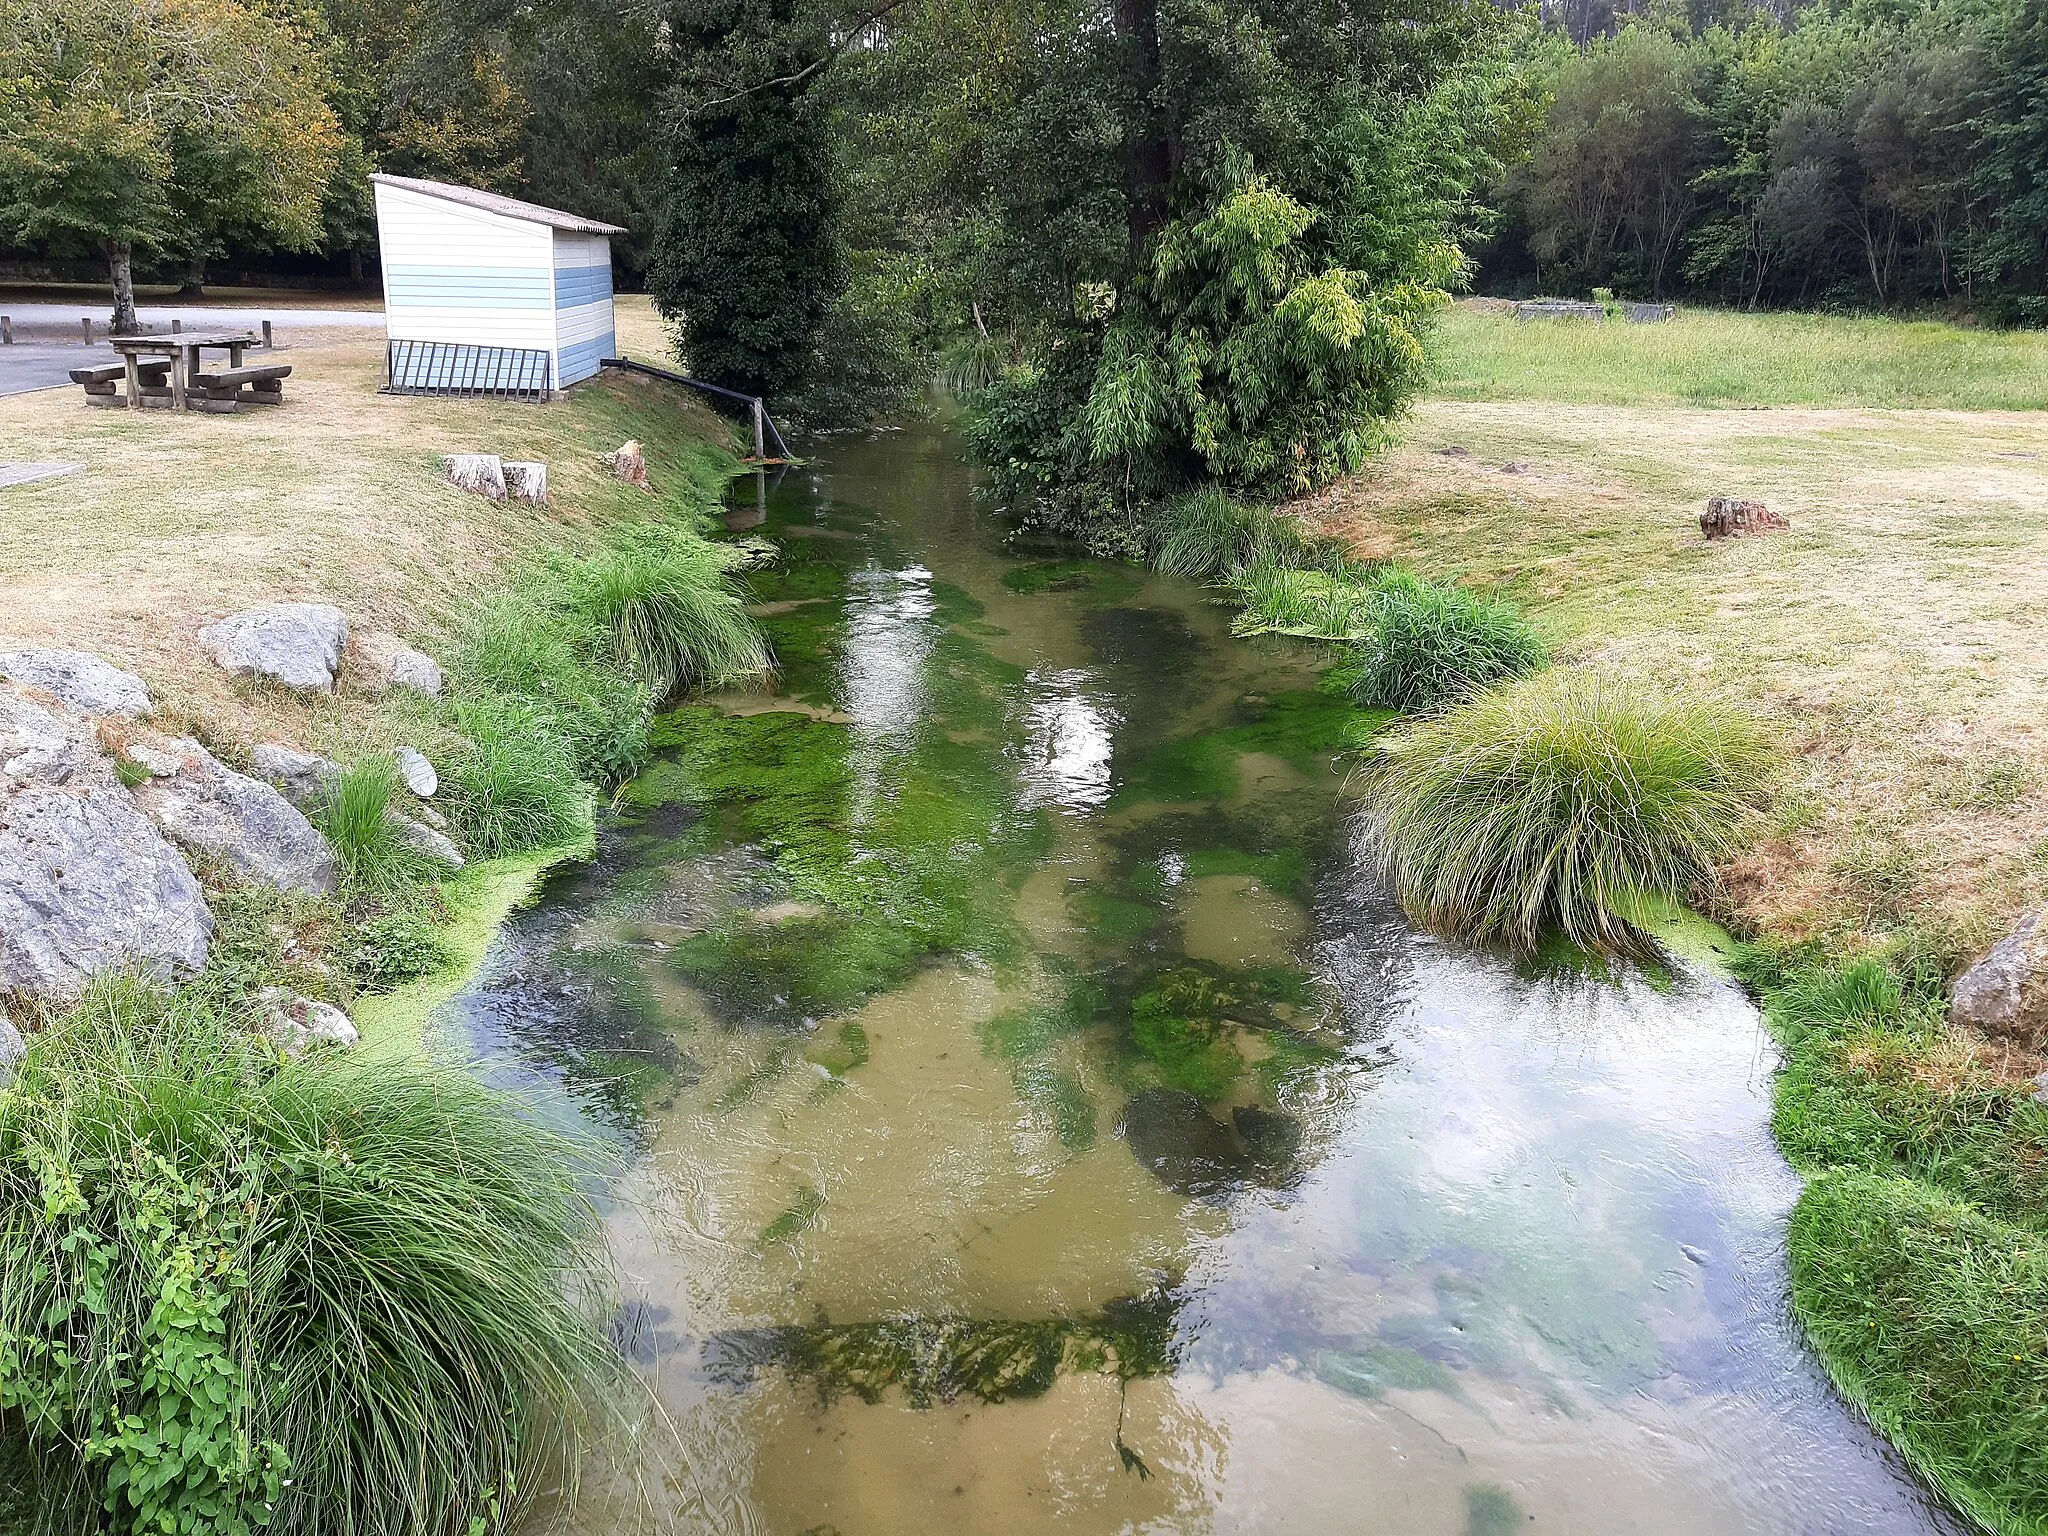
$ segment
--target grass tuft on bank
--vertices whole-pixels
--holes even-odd
[[[1750,838],[1776,754],[1756,723],[1738,712],[1701,701],[1680,702],[1634,685],[1576,670],[1561,670],[1490,690],[1438,719],[1416,722],[1381,739],[1380,757],[1364,771],[1364,826],[1371,846],[1406,910],[1430,928],[1531,949],[1553,930],[1590,949],[1627,952],[1641,948],[1641,935],[1623,914],[1646,897],[1688,904],[1713,888],[1717,866]]]
[[[601,1222],[578,1181],[600,1165],[594,1150],[524,1118],[466,1072],[413,1059],[366,1061],[324,1052],[291,1061],[253,1030],[250,1012],[135,981],[107,980],[32,1043],[0,1105],[0,1392],[8,1429],[32,1447],[44,1518],[104,1506],[114,1529],[428,1534],[503,1527],[536,1491],[541,1472],[624,1380],[602,1326],[608,1295]]]

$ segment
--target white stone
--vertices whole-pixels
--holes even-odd
[[[189,850],[223,858],[243,876],[281,889],[315,895],[333,894],[338,884],[336,861],[324,838],[276,788],[225,767],[194,740],[182,739],[171,745],[186,761],[177,774],[164,778],[153,778],[133,788],[135,800],[164,833]]]
[[[43,703],[14,684],[0,683],[0,794],[8,783],[64,784],[88,780],[105,782],[111,778],[111,768],[100,750],[89,722],[66,710]]]
[[[413,794],[423,800],[431,798],[438,788],[438,776],[433,764],[421,752],[410,746],[400,746],[395,751],[394,756],[401,779]]]
[[[283,603],[245,610],[199,630],[199,643],[225,669],[268,677],[297,689],[328,692],[333,690],[335,673],[348,637],[348,621],[337,607],[319,603]]]
[[[129,743],[124,752],[128,759],[146,769],[152,777],[171,777],[185,767],[184,759],[175,753],[144,743]]]
[[[439,831],[418,821],[395,815],[397,837],[405,846],[427,858],[452,870],[461,870],[465,863],[464,857],[452,842]]]
[[[346,1013],[331,1004],[297,995],[283,988],[269,987],[258,996],[265,1005],[265,1031],[288,1055],[296,1057],[317,1046],[352,1048],[360,1041],[358,1031]]]
[[[149,713],[152,706],[145,683],[138,677],[88,653],[66,649],[35,649],[0,652],[0,677],[46,689],[68,705],[89,714],[138,718]]]

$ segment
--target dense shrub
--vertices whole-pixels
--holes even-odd
[[[1381,758],[1368,769],[1365,833],[1406,909],[1430,928],[1531,948],[1551,929],[1593,949],[1630,950],[1642,941],[1625,914],[1644,895],[1690,901],[1713,885],[1716,864],[1744,845],[1774,754],[1753,721],[1719,705],[1678,701],[1586,673],[1560,670],[1490,690],[1442,717],[1411,725],[1381,740]]]
[[[323,1053],[288,1061],[224,1009],[131,982],[106,982],[32,1044],[0,1106],[0,1406],[36,1451],[52,1505],[81,1497],[103,1504],[116,1531],[366,1533],[427,1536],[503,1527],[535,1489],[539,1471],[623,1378],[601,1328],[602,1225],[577,1180],[593,1169],[590,1150],[538,1125],[466,1074],[413,1060],[367,1061]]]
[[[1313,568],[1328,565],[1334,557],[1329,546],[1309,534],[1298,520],[1278,516],[1267,507],[1237,500],[1214,485],[1166,501],[1153,510],[1147,528],[1147,554],[1151,564],[1162,573],[1210,582],[1228,581],[1252,567]]]
[[[1536,672],[1548,661],[1547,649],[1510,603],[1473,594],[1457,586],[1425,582],[1405,572],[1388,572],[1378,580],[1368,633],[1348,667],[1346,681],[1354,703],[1424,714],[1461,700],[1486,687]]]

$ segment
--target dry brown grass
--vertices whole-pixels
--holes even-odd
[[[9,457],[80,462],[82,473],[0,491],[0,645],[68,645],[96,652],[146,677],[171,727],[203,723],[208,739],[228,747],[275,735],[336,749],[374,728],[370,712],[354,697],[309,702],[276,689],[232,682],[196,648],[196,630],[228,612],[263,602],[303,599],[338,603],[358,629],[385,628],[431,643],[463,600],[502,577],[509,563],[542,547],[586,545],[605,522],[632,515],[644,498],[617,483],[597,460],[628,434],[646,437],[656,478],[683,472],[669,452],[730,435],[718,419],[674,387],[637,379],[598,380],[547,406],[378,396],[383,334],[331,331],[282,355],[294,366],[283,408],[223,416],[89,408],[75,388],[0,398],[0,436]],[[549,462],[552,505],[499,504],[454,490],[442,479],[439,454],[478,450]],[[621,344],[640,357],[666,356],[657,322],[643,302],[620,300]]]
[[[1790,409],[1737,410],[1427,401],[1414,413],[1405,445],[1372,470],[1319,499],[1310,514],[1361,549],[1515,597],[1566,658],[1741,698],[1779,723],[1795,753],[1770,840],[1728,873],[1730,914],[1745,926],[1785,936],[1920,931],[1956,954],[1977,947],[2027,905],[2048,900],[2048,518],[2048,419],[2031,413]],[[1790,516],[1791,531],[1706,546],[1696,518],[1712,494],[1759,497]]]

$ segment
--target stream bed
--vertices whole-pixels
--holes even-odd
[[[1377,721],[1317,687],[1314,652],[1289,640],[1232,638],[1228,610],[1192,584],[1004,544],[946,433],[930,429],[831,444],[755,505],[747,484],[730,519],[784,551],[751,579],[783,668],[773,689],[691,704],[662,718],[657,761],[618,797],[594,862],[560,871],[440,1022],[496,1076],[618,1143],[626,1169],[607,1197],[625,1299],[617,1334],[671,1422],[629,1476],[593,1471],[574,1523],[596,1533],[651,1515],[678,1530],[851,1536],[911,1532],[1839,1533],[1955,1530],[1831,1391],[1787,1312],[1781,1229],[1798,1187],[1768,1133],[1773,1049],[1741,991],[1703,972],[1522,963],[1417,933],[1364,869],[1341,813],[1347,752]]]

